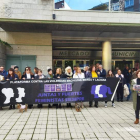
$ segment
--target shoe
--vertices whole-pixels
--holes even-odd
[[[94,106],[97,108],[98,108],[98,105],[95,104]]]
[[[112,107],[116,108],[115,107],[115,104],[113,102]]]
[[[89,103],[89,107],[92,107],[91,103],[90,105]]]
[[[1,108],[0,106],[0,110],[3,110],[2,106]]]
[[[62,108],[61,105],[62,104],[59,104],[59,108]]]
[[[117,102],[120,102],[118,99]]]
[[[123,102],[123,100],[120,101]]]
[[[107,108],[107,103],[105,103],[105,108]]]
[[[139,123],[139,119],[135,119],[137,120],[133,123],[135,124],[138,124]]]
[[[125,100],[128,101],[129,101],[129,99]]]
[[[49,103],[48,107],[51,108],[51,105]]]
[[[12,105],[10,105],[9,110],[11,110],[12,109]]]
[[[13,105],[13,109],[15,109],[15,105]]]

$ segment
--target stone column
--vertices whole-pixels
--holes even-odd
[[[112,69],[112,49],[111,42],[110,41],[106,41],[102,43],[102,60],[103,68],[107,71],[110,69]]]

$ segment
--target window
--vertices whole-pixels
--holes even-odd
[[[125,8],[129,7],[134,5],[134,0],[125,0]]]

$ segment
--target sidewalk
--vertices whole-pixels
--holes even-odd
[[[86,107],[80,113],[75,111],[74,104],[72,109],[70,108],[66,108],[66,104],[63,104],[63,108],[57,110],[54,108],[48,109],[47,105],[42,109],[38,109],[35,105],[34,109],[30,109],[22,114],[17,110],[8,110],[8,108],[4,108],[4,110],[0,111],[0,140],[136,140],[140,140],[140,124],[136,125],[134,123],[135,118],[134,113],[132,106],[132,102],[115,102],[116,108],[111,107],[111,102],[108,103],[108,108],[104,108],[104,102],[99,102],[99,108],[93,108],[95,107],[89,108],[88,103],[84,103]]]

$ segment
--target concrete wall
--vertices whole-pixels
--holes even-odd
[[[11,32],[7,32],[5,36],[6,36],[5,39],[13,48],[12,50],[8,49],[7,50],[6,54],[15,55],[36,55],[37,57],[36,62],[36,66],[41,69],[42,69],[44,74],[48,73],[47,72],[47,69],[51,67],[52,69],[52,41],[51,34],[47,33],[29,33]]]
[[[0,66],[4,66],[5,68],[6,55],[6,47],[4,46],[0,43]]]
[[[0,18],[24,19],[39,20],[53,20],[52,17],[52,13],[56,14],[56,21],[60,21],[87,22],[105,22],[110,23],[108,22],[115,23],[140,23],[140,13],[130,12],[120,12],[96,11],[84,11],[64,10],[55,10],[54,7],[54,0],[0,0]]]

